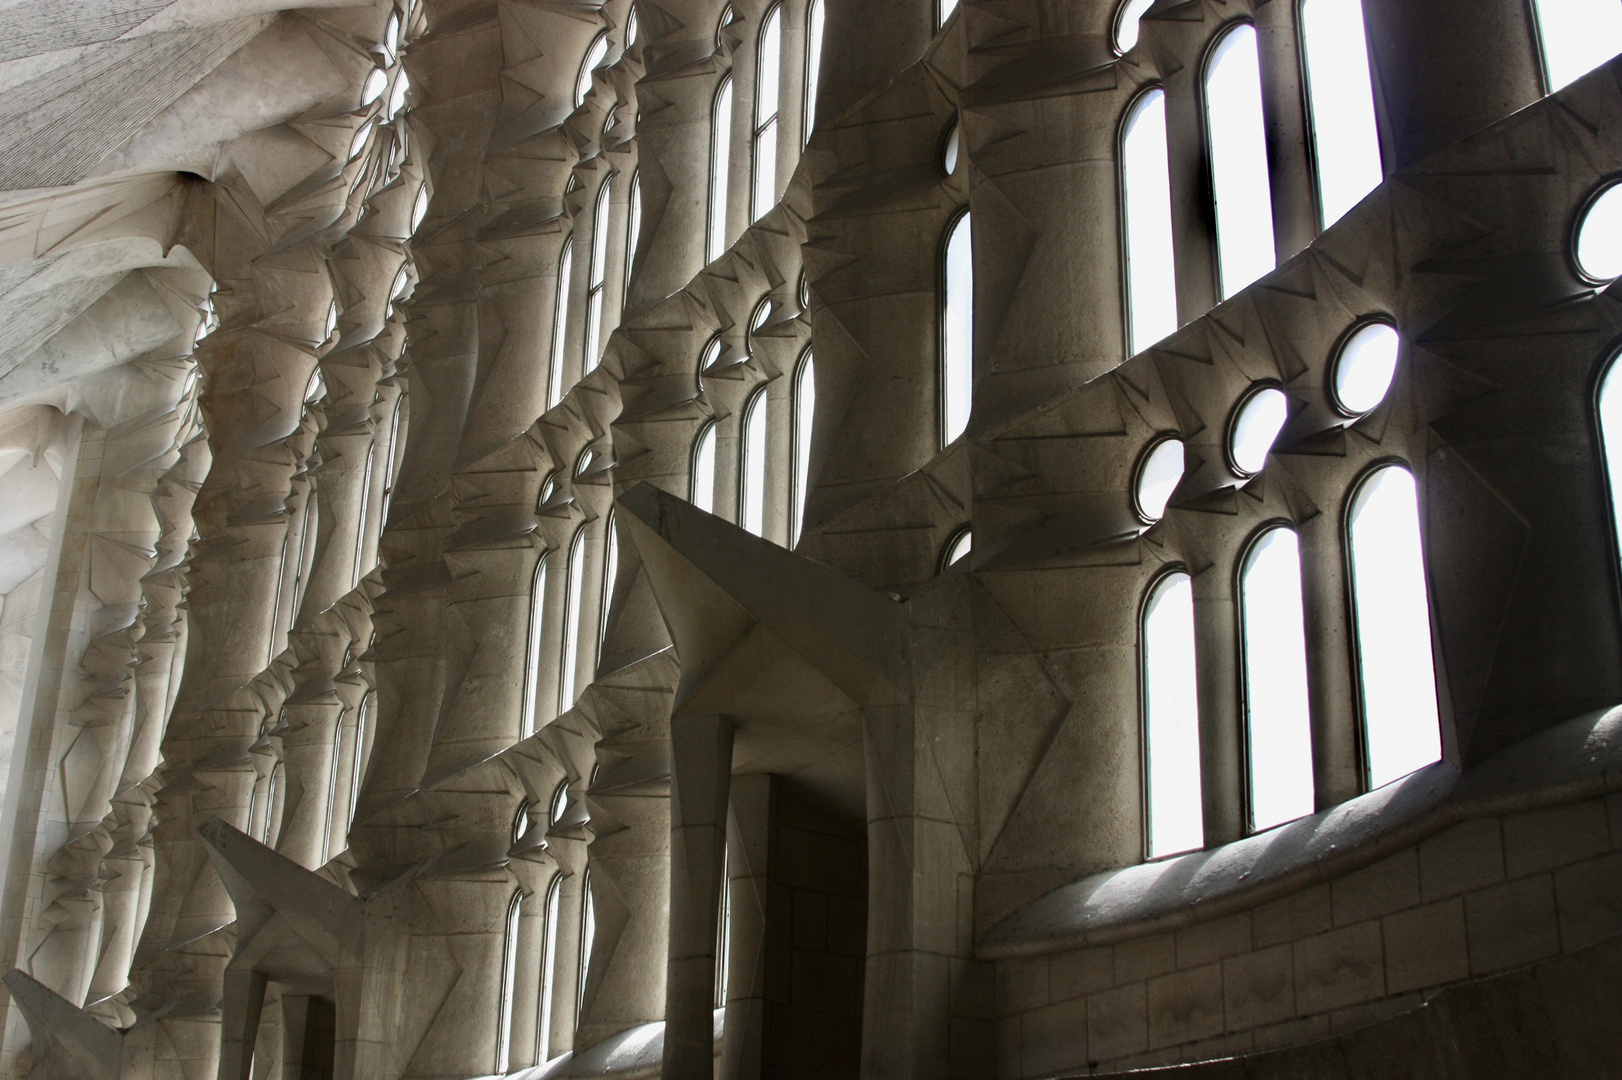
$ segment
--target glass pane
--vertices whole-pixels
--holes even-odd
[[[767,394],[764,389],[756,392],[746,409],[743,438],[742,499],[740,510],[740,522],[743,528],[757,536],[764,536],[764,514],[767,448]]]
[[[1267,388],[1253,394],[1246,399],[1235,418],[1230,435],[1230,451],[1232,463],[1242,476],[1256,475],[1265,467],[1267,457],[1288,415],[1287,399],[1281,390]]]
[[[716,449],[716,425],[712,422],[701,431],[695,448],[690,501],[697,508],[707,513],[712,513],[714,504]]]
[[[526,738],[536,730],[540,665],[545,622],[546,560],[544,552],[538,560],[533,578],[526,651],[524,693],[521,721],[521,728]]]
[[[1143,96],[1133,108],[1124,127],[1122,146],[1123,196],[1126,241],[1129,349],[1134,355],[1178,329],[1176,290],[1164,92],[1155,90]]]
[[[1114,30],[1116,50],[1123,54],[1134,48],[1140,37],[1140,21],[1143,15],[1152,5],[1155,0],[1125,0],[1118,13]]]
[[[1430,624],[1415,483],[1407,469],[1392,465],[1375,472],[1360,488],[1351,508],[1349,528],[1354,607],[1370,787],[1378,787],[1440,759],[1441,750]]]
[[[952,227],[945,250],[945,289],[942,350],[943,414],[942,446],[949,444],[961,435],[968,423],[972,401],[973,275],[971,215],[965,212]]]
[[[588,297],[587,323],[585,349],[583,359],[583,374],[589,374],[597,368],[600,356],[604,292],[600,285],[592,289]]]
[[[548,376],[548,407],[554,407],[561,401],[563,394],[563,372],[564,350],[567,327],[570,281],[572,274],[572,238],[565,238],[559,264],[556,295],[551,359]]]
[[[577,108],[583,105],[592,88],[592,73],[606,56],[609,45],[608,36],[604,32],[594,40],[585,57],[577,81],[574,104]]]
[[[808,16],[806,84],[804,102],[804,117],[802,129],[802,143],[808,142],[815,123],[815,111],[818,92],[825,19],[824,0],[812,0]]]
[[[755,123],[757,129],[778,115],[780,95],[782,35],[781,30],[781,5],[776,5],[769,13],[764,23],[759,41],[759,51],[757,69]]]
[[[710,197],[708,221],[707,261],[713,261],[726,251],[726,212],[733,90],[733,83],[730,76],[724,79],[716,98],[712,119],[712,140]]]
[[[1327,229],[1383,181],[1383,174],[1361,0],[1305,0],[1302,10],[1302,33],[1316,160],[1321,220]]]
[[[754,151],[754,187],[752,195],[752,219],[757,220],[773,208],[776,200],[776,166],[778,122],[774,116],[756,136]]]
[[[1158,521],[1164,514],[1167,503],[1185,473],[1185,450],[1181,439],[1167,438],[1156,444],[1140,465],[1136,488],[1137,507],[1141,516],[1150,523]]]
[[[942,26],[954,11],[957,5],[958,0],[938,0],[938,16],[937,27]]]
[[[1617,0],[1535,0],[1535,8],[1550,93],[1557,91],[1622,51],[1622,3]]]
[[[808,492],[808,470],[816,397],[813,356],[808,352],[799,370],[795,386],[795,497],[792,546],[797,544],[802,529],[805,503]]]
[[[565,605],[565,619],[560,670],[560,712],[570,710],[576,703],[576,675],[582,619],[582,607],[585,561],[585,525],[577,531],[569,551],[567,590]]]
[[[955,565],[972,554],[972,530],[965,530],[953,540],[946,554],[944,562],[946,566]]]
[[[944,172],[949,176],[955,173],[959,157],[960,141],[959,126],[955,119],[951,124],[945,145],[942,164]]]
[[[1394,327],[1381,323],[1371,323],[1354,332],[1345,342],[1335,362],[1334,389],[1337,404],[1350,415],[1360,415],[1374,409],[1385,397],[1393,378],[1400,348],[1400,338]]]
[[[1315,802],[1298,536],[1289,528],[1276,528],[1263,535],[1250,549],[1241,577],[1247,741],[1249,755],[1251,827],[1258,831],[1313,813]]]
[[[1204,845],[1197,695],[1194,615],[1191,581],[1187,574],[1173,573],[1161,580],[1144,611],[1143,652],[1145,703],[1145,738],[1149,856],[1156,857],[1199,848]]]
[[[1578,229],[1576,243],[1576,258],[1580,271],[1594,281],[1610,281],[1622,275],[1622,185],[1613,185],[1601,193],[1586,210]]]
[[[1227,33],[1213,52],[1206,75],[1206,113],[1216,217],[1220,296],[1226,300],[1275,267],[1274,236],[1256,36],[1253,26],[1242,24]]]
[[[609,230],[610,198],[610,188],[611,180],[605,180],[600,188],[595,206],[589,282],[593,287],[602,284],[605,279],[606,265],[606,252]]]
[[[633,175],[629,193],[627,241],[626,255],[624,264],[622,296],[627,295],[639,239],[642,211],[641,202],[640,173]]]

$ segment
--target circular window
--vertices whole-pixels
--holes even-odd
[[[1393,378],[1400,348],[1400,338],[1394,326],[1383,322],[1369,322],[1358,327],[1345,339],[1334,361],[1331,386],[1335,406],[1349,417],[1361,416],[1376,407],[1386,396]]]
[[[946,175],[950,176],[954,174],[959,160],[960,138],[958,122],[954,119],[950,122],[942,149],[942,168]]]
[[[1622,276],[1622,183],[1612,183],[1592,199],[1580,217],[1575,236],[1575,259],[1580,273],[1593,283],[1606,283]]]
[[[1162,518],[1170,498],[1183,477],[1185,469],[1185,453],[1183,441],[1173,436],[1167,436],[1154,442],[1140,460],[1134,487],[1135,510],[1143,521],[1152,525]]]
[[[1268,454],[1287,417],[1287,399],[1284,393],[1275,387],[1265,387],[1249,394],[1236,409],[1230,429],[1228,444],[1230,464],[1240,477],[1251,477],[1263,470]]]
[[[1140,34],[1140,21],[1145,12],[1152,6],[1154,0],[1125,0],[1117,14],[1114,30],[1114,43],[1117,53],[1124,54],[1132,49],[1137,44]]]

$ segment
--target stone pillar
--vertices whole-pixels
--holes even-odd
[[[661,1076],[666,1080],[712,1080],[714,1069],[712,1005],[715,997],[716,929],[720,906],[734,729],[726,716],[672,718],[670,897],[665,1035]]]
[[[1305,109],[1304,80],[1298,29],[1298,3],[1259,3],[1255,10],[1277,262],[1282,263],[1309,245],[1318,232],[1318,214]]]
[[[221,1037],[218,1080],[251,1080],[254,1049],[269,978],[262,972],[243,968],[228,968],[224,974],[221,1013]]]
[[[1233,565],[1232,555],[1223,555],[1208,569],[1192,577],[1196,647],[1201,769],[1205,847],[1210,847],[1240,839],[1245,831],[1239,748],[1243,731],[1239,703],[1236,607],[1232,579],[1225,568]]]
[[[1336,514],[1319,514],[1298,526],[1301,556],[1304,625],[1306,641],[1316,808],[1322,810],[1361,794],[1363,784],[1358,735],[1360,722],[1354,696],[1346,586],[1341,537],[1341,520]]]
[[[1164,80],[1178,320],[1180,326],[1205,315],[1217,303],[1216,239],[1201,101],[1200,66],[1190,64]]]
[[[767,773],[737,777],[732,781],[730,827],[728,839],[731,924],[725,1022],[719,1080],[757,1080],[761,1076],[766,996],[765,969],[766,930],[770,905],[771,838],[775,811],[776,778]]]

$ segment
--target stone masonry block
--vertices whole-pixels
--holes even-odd
[[[1136,983],[1092,996],[1086,999],[1088,1011],[1088,1043],[1090,1060],[1105,1061],[1143,1052],[1147,1045],[1146,1008],[1146,989],[1144,984]]]
[[[1021,1059],[1024,1072],[1026,1076],[1044,1076],[1063,1070],[1084,1070],[1088,1060],[1087,1042],[1088,1012],[1086,999],[1078,999],[1031,1011],[1022,1017]]]
[[[1387,992],[1394,993],[1441,985],[1466,978],[1470,971],[1463,898],[1454,898],[1389,916],[1383,922]]]
[[[1299,1018],[1259,1028],[1252,1033],[1254,1050],[1258,1052],[1284,1047],[1294,1046],[1324,1038],[1329,1033],[1329,1019],[1326,1013],[1314,1016]]]
[[[1297,942],[1294,951],[1294,969],[1297,1012],[1301,1014],[1325,1012],[1375,998],[1384,992],[1383,953],[1379,922],[1369,920]]]
[[[1253,944],[1257,949],[1284,942],[1289,942],[1319,933],[1331,927],[1331,893],[1329,885],[1319,885],[1258,908],[1253,913]]]
[[[1025,1013],[1049,1003],[1047,958],[1021,959],[1003,960],[997,964],[997,1011],[999,1015]]]
[[[1295,1003],[1292,946],[1285,944],[1229,958],[1223,963],[1225,1016],[1226,1028],[1231,1031],[1246,1029],[1291,1019],[1296,1013]]]
[[[1567,951],[1585,947],[1622,931],[1622,853],[1613,853],[1562,869],[1554,875],[1561,945]]]
[[[1147,1006],[1150,1048],[1172,1046],[1212,1038],[1224,1031],[1223,984],[1221,963],[1212,963],[1204,966],[1185,970],[1150,980],[1147,985]]]
[[[1114,955],[1114,978],[1117,985],[1121,985],[1144,980],[1175,970],[1176,962],[1175,939],[1169,933],[1125,942],[1115,946]]]
[[[1558,927],[1552,876],[1546,874],[1506,883],[1466,896],[1465,905],[1472,975],[1478,976],[1524,965],[1553,955],[1559,951]]]
[[[1050,996],[1053,1001],[1062,1001],[1107,989],[1113,985],[1113,953],[1109,947],[1088,949],[1053,957],[1049,964]]]
[[[1191,968],[1247,952],[1251,947],[1251,917],[1248,912],[1191,927],[1176,934],[1176,954],[1178,968]]]
[[[1332,886],[1333,917],[1335,925],[1343,926],[1414,907],[1419,903],[1419,873],[1417,853],[1412,849],[1406,849],[1335,881]]]
[[[1573,864],[1607,852],[1610,845],[1607,817],[1603,802],[1597,799],[1505,817],[1503,823],[1506,870],[1509,878],[1514,879]]]
[[[1497,817],[1459,823],[1421,844],[1419,850],[1421,891],[1425,901],[1466,893],[1504,880],[1504,864],[1501,826]]]

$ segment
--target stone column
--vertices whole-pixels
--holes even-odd
[[[1189,65],[1164,80],[1178,320],[1180,326],[1205,315],[1217,302],[1218,288],[1215,259],[1216,241],[1199,81],[1202,73],[1198,65]]]
[[[732,781],[728,884],[732,903],[725,1023],[719,1080],[757,1080],[761,1076],[766,996],[765,971],[766,930],[770,903],[771,838],[775,808],[776,778],[766,773],[738,777]]]
[[[670,897],[665,1035],[661,1076],[666,1080],[712,1080],[714,1069],[712,1014],[715,994],[716,928],[720,907],[733,743],[733,724],[724,716],[672,718]]]
[[[1232,579],[1226,568],[1234,565],[1231,555],[1218,556],[1214,565],[1192,578],[1196,647],[1201,769],[1205,847],[1211,847],[1239,839],[1245,832],[1239,749],[1242,729],[1239,700],[1236,610]]]
[[[1257,5],[1255,12],[1277,262],[1282,263],[1306,247],[1317,235],[1318,217],[1303,91],[1304,75],[1298,28],[1299,4],[1276,1]]]
[[[1360,722],[1354,696],[1346,586],[1339,515],[1324,513],[1298,525],[1301,555],[1304,627],[1306,638],[1316,809],[1327,809],[1361,793],[1363,787],[1358,734]]]
[[[218,1080],[251,1080],[254,1049],[268,981],[265,973],[245,968],[228,968],[224,974],[221,1013],[221,1036]]]

